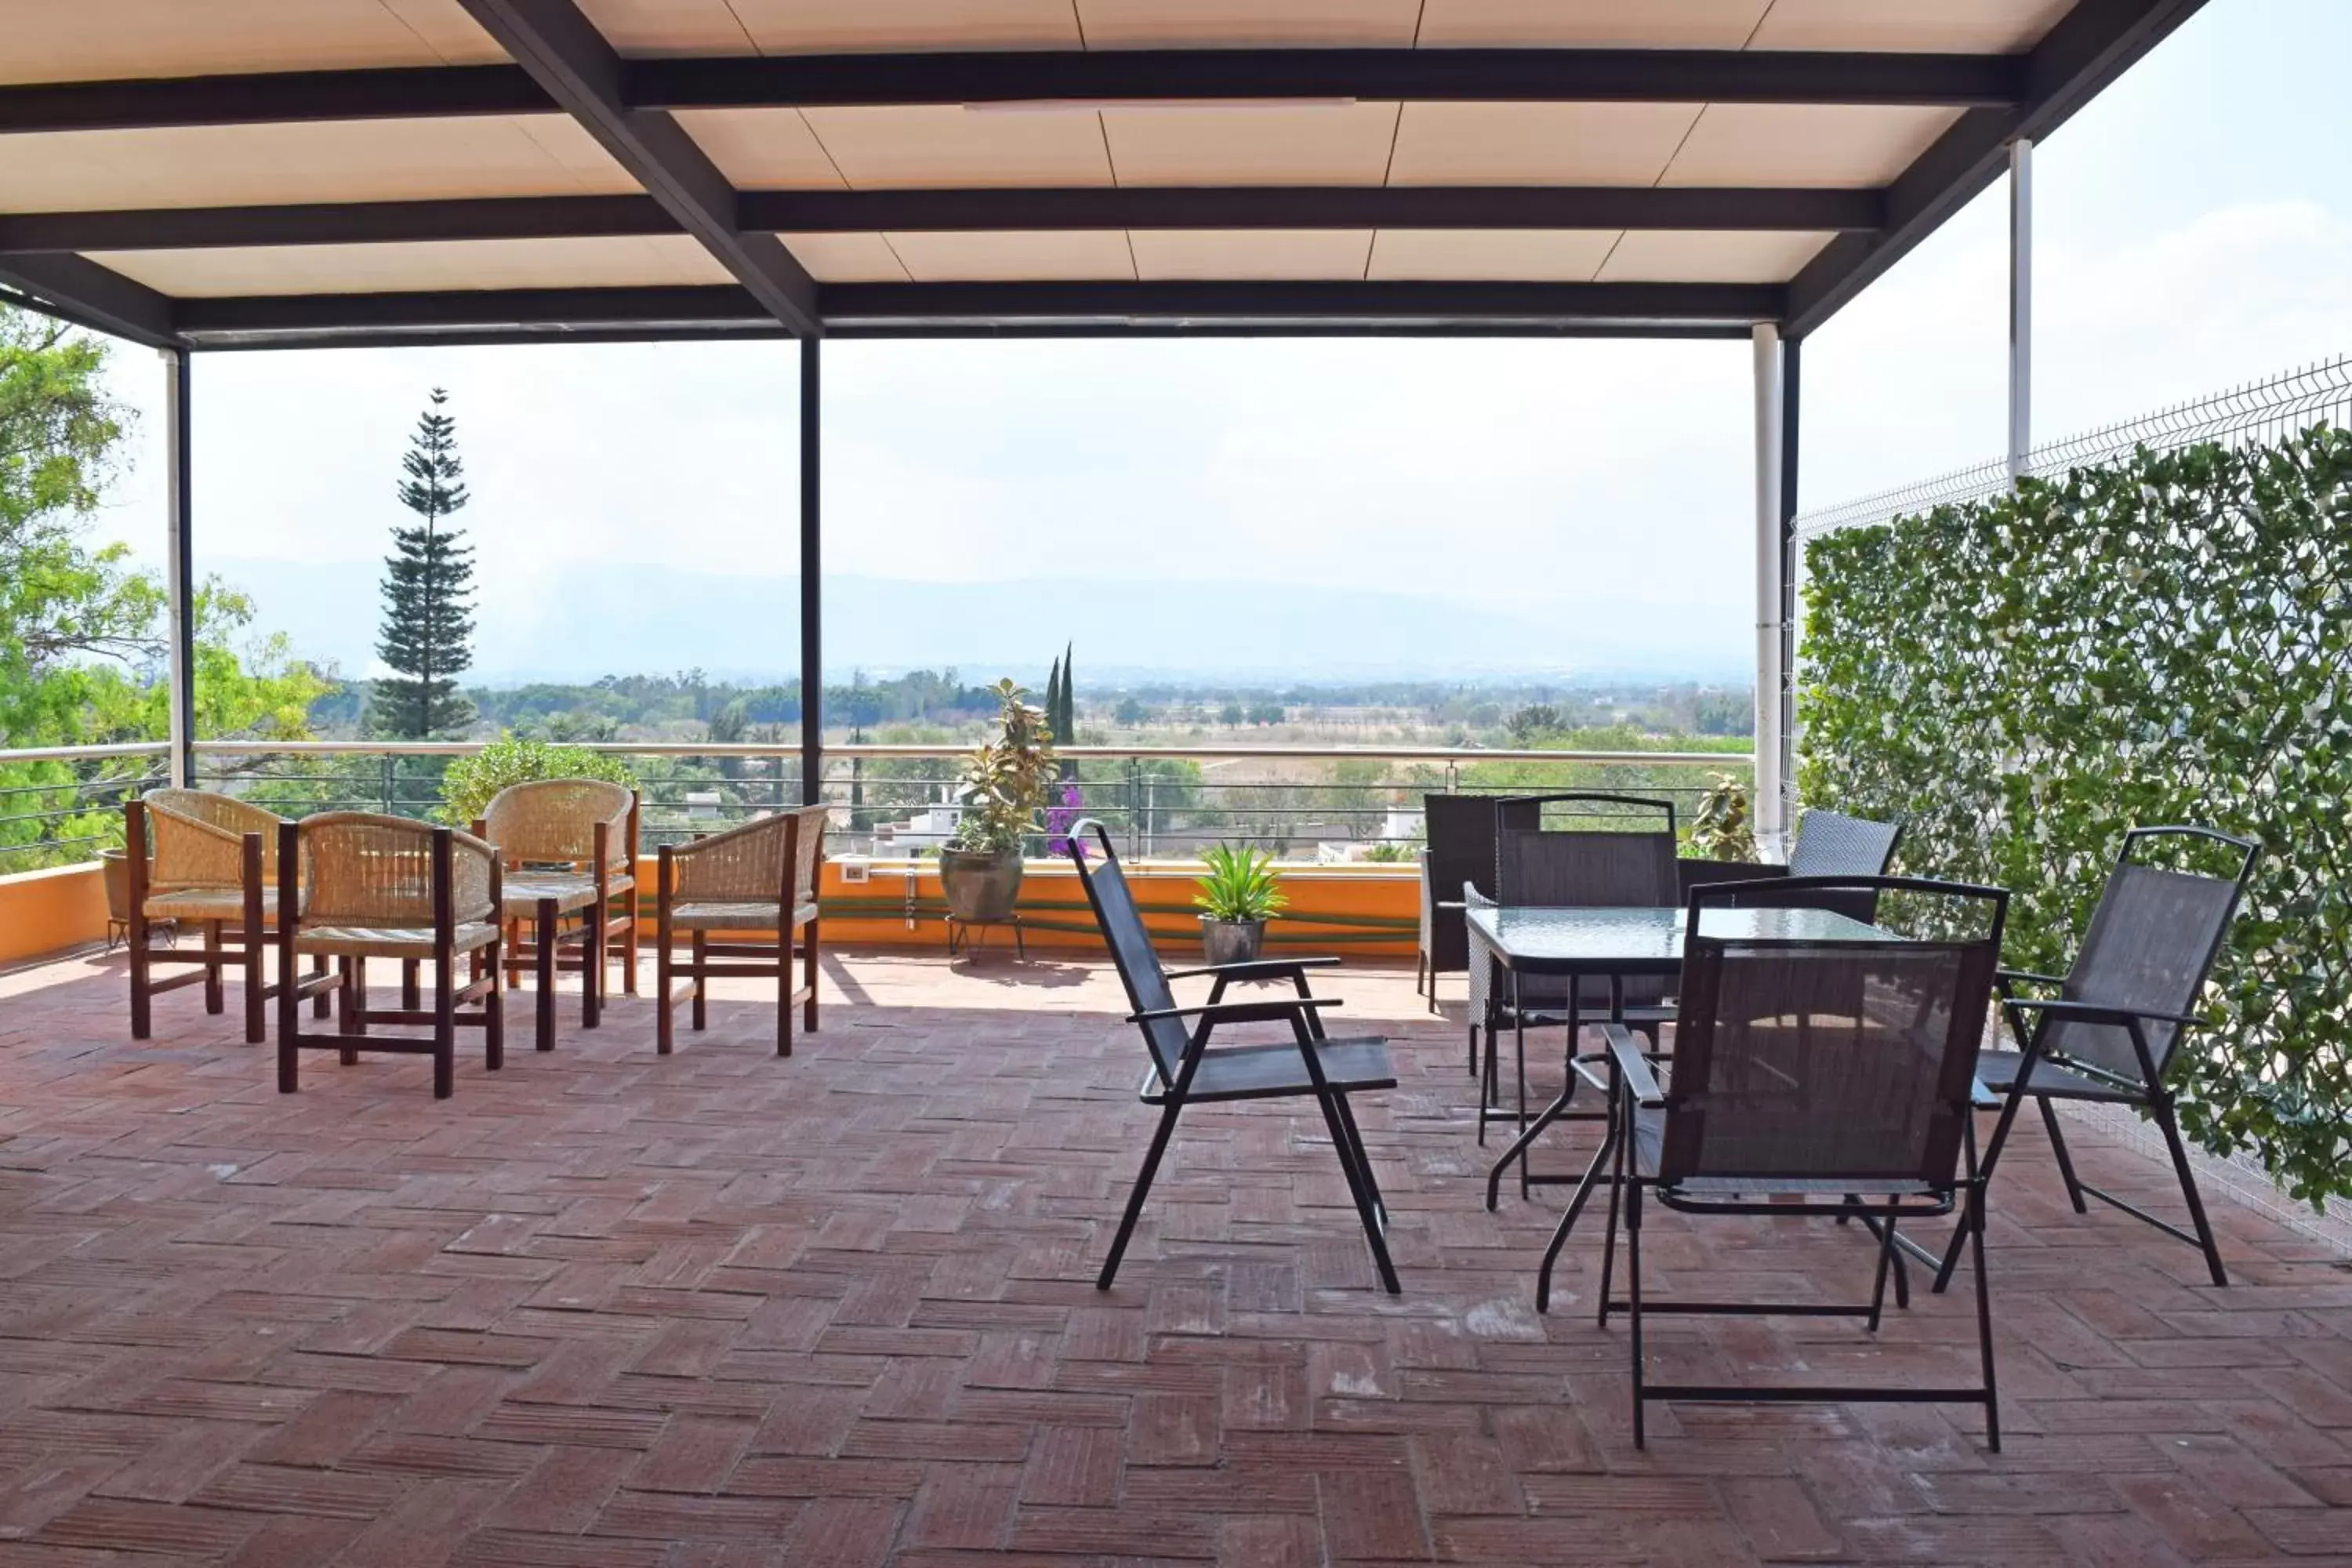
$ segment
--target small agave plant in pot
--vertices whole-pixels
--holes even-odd
[[[953,842],[940,850],[941,889],[950,913],[959,921],[971,922],[1003,921],[1013,911],[1023,879],[1024,837],[1036,829],[1037,815],[1056,771],[1045,711],[1026,701],[1027,692],[1007,679],[994,689],[1001,704],[998,731],[968,758],[960,779],[961,815]]]
[[[1201,917],[1204,958],[1210,965],[1253,961],[1261,956],[1267,921],[1286,906],[1286,897],[1280,891],[1272,855],[1250,847],[1219,843],[1202,853],[1204,869],[1193,903],[1204,911]]]

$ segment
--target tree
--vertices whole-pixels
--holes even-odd
[[[1559,709],[1548,703],[1538,703],[1521,707],[1507,719],[1507,729],[1515,744],[1524,749],[1537,744],[1548,736],[1557,733],[1565,728],[1565,721]]]
[[[168,597],[154,576],[131,569],[123,545],[91,546],[86,532],[121,464],[121,443],[131,418],[103,394],[108,343],[55,321],[0,306],[0,745],[88,744],[158,739],[167,731],[168,687],[162,678]],[[308,705],[332,688],[277,637],[243,637],[254,616],[250,601],[215,579],[200,584],[193,605],[197,733],[306,738]],[[144,759],[21,763],[0,766],[0,786],[9,801],[0,830],[5,869],[88,858],[96,841],[121,836],[121,819],[104,784],[146,767]]]
[[[1122,726],[1135,727],[1142,725],[1150,718],[1150,710],[1142,701],[1130,696],[1122,699],[1118,705],[1115,713],[1115,721]]]
[[[457,678],[470,666],[472,550],[448,521],[469,500],[457,451],[455,418],[442,412],[448,395],[436,387],[404,457],[398,500],[422,521],[394,531],[394,553],[387,559],[383,591],[385,618],[376,652],[395,675],[375,681],[370,707],[370,724],[380,733],[402,739],[425,739],[460,730],[472,720],[475,706],[457,691]]]

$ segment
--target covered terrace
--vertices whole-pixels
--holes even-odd
[[[121,958],[80,951],[0,973],[0,1563],[971,1564],[1476,1563],[2219,1563],[2344,1558],[2352,1499],[2352,1277],[2323,1246],[2217,1194],[2212,1212],[2235,1281],[2216,1291],[2193,1251],[2111,1216],[2076,1216],[2030,1122],[1996,1196],[1991,1239],[2008,1444],[1991,1454],[1973,1412],[1867,1405],[1661,1407],[1632,1445],[1622,1329],[1594,1327],[1595,1247],[1571,1247],[1550,1315],[1534,1310],[1533,1263],[1559,1211],[1548,1196],[1486,1211],[1457,1002],[1434,1018],[1397,964],[1351,963],[1334,988],[1394,1043],[1400,1087],[1365,1104],[1364,1136],[1391,1205],[1401,1298],[1374,1287],[1321,1121],[1252,1106],[1190,1118],[1115,1290],[1092,1283],[1148,1123],[1132,1095],[1142,1058],[1114,975],[1092,952],[955,964],[875,947],[827,958],[823,1026],[779,1061],[767,993],[719,981],[709,1032],[655,1057],[649,1000],[614,996],[604,1022],[431,1100],[397,1060],[325,1068],[283,1097],[231,1014],[162,1008],[152,1040],[127,1038]],[[2199,0],[88,0],[14,7],[0,36],[0,285],[7,298],[161,351],[171,385],[172,783],[196,781],[190,406],[211,353],[338,346],[734,337],[793,340],[799,361],[797,507],[801,690],[823,691],[822,367],[829,337],[1489,333],[1741,339],[1754,353],[1758,817],[1768,839],[1790,827],[1793,529],[1803,340],[1965,203],[2006,175],[2012,190],[2011,455],[2029,447],[2031,148],[2196,10]],[[1973,1301],[1920,1292],[1884,1342],[1841,1324],[1689,1321],[1658,1331],[1652,1355],[1694,1382],[1796,1363],[1831,1379],[1904,1377],[1971,1347]],[[1780,1220],[1762,1229],[1660,1226],[1658,1272],[1783,1295],[1852,1263],[1850,1237]],[[2132,1143],[2086,1126],[2076,1155],[2112,1191],[2160,1201],[2171,1173]],[[799,787],[830,799],[824,717],[803,703]]]

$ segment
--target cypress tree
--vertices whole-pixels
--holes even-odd
[[[397,499],[420,519],[415,525],[395,528],[382,587],[384,618],[376,653],[395,674],[374,682],[370,700],[369,724],[378,733],[400,739],[427,739],[462,730],[474,718],[473,705],[457,692],[456,678],[470,666],[472,549],[448,520],[469,500],[457,452],[455,419],[444,412],[447,393],[435,387],[404,458]]]

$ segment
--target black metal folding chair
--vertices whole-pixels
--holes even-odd
[[[2008,1098],[1983,1154],[1988,1176],[1997,1162],[2023,1099],[2036,1100],[2074,1212],[2085,1214],[2087,1194],[2201,1249],[2215,1287],[2229,1283],[2180,1136],[2167,1076],[2185,1029],[2202,1022],[2194,1012],[2261,852],[2254,841],[2199,826],[2168,826],[2129,830],[2075,960],[2063,978],[2003,969],[1997,978],[2018,1050],[1983,1052],[1978,1076],[1988,1088]],[[2078,1178],[2052,1102],[2059,1100],[2130,1105],[2146,1111],[2164,1135],[2194,1230],[2186,1230]],[[2145,863],[2149,850],[2188,855],[2200,851],[2227,857],[2233,875],[2213,877]],[[1957,1265],[1959,1239],[1955,1237],[1939,1268],[1936,1289],[1943,1289]],[[2055,990],[2055,996],[2017,994],[2020,987]]]
[[[1421,854],[1421,929],[1417,986],[1426,990],[1429,1011],[1437,1012],[1435,977],[1441,973],[1466,973],[1470,961],[1462,896],[1465,885],[1489,889],[1495,863],[1496,830],[1503,827],[1538,827],[1539,807],[1520,800],[1473,795],[1431,794],[1423,796],[1427,846]],[[1474,1008],[1469,1024],[1469,1072],[1477,1074],[1479,1022]]]
[[[1601,1284],[1601,1321],[1621,1310],[1631,1319],[1634,1442],[1643,1444],[1645,1405],[1652,1401],[1973,1403],[1985,1408],[1989,1446],[2000,1449],[1994,1359],[1982,1247],[1984,1177],[1974,1154],[1972,1072],[1991,994],[2008,895],[1999,889],[1907,879],[1838,879],[1843,891],[1899,892],[1944,906],[1929,927],[1972,934],[1924,941],[1781,940],[1759,932],[1727,941],[1700,934],[1703,910],[1739,902],[1729,889],[1695,889],[1685,941],[1675,1053],[1663,1086],[1639,1039],[1622,1025],[1604,1028],[1618,1086],[1616,1167]],[[1655,1384],[1647,1377],[1643,1331],[1656,1314],[1848,1316],[1879,1328],[1899,1222],[1958,1211],[1974,1256],[1981,1379],[1976,1386]],[[1866,1303],[1733,1302],[1644,1297],[1642,1250],[1644,1208],[1651,1200],[1670,1210],[1710,1216],[1866,1218],[1878,1242],[1875,1280]],[[1610,1295],[1621,1194],[1626,1248],[1626,1298]]]
[[[1906,826],[1901,820],[1884,822],[1822,809],[1808,809],[1801,813],[1796,840],[1789,858],[1788,875],[1797,878],[1862,876],[1877,877],[1886,874]]]
[[[1161,967],[1104,825],[1087,818],[1069,829],[1070,855],[1118,969],[1150,1058],[1139,1098],[1162,1111],[1097,1285],[1109,1289],[1181,1111],[1189,1105],[1312,1097],[1319,1106],[1386,1291],[1401,1292],[1386,1244],[1387,1214],[1348,1097],[1355,1093],[1397,1087],[1387,1040],[1378,1037],[1328,1038],[1318,1015],[1339,1002],[1311,995],[1306,971],[1337,963],[1337,958],[1276,958],[1168,973]],[[1212,1031],[1221,1024],[1286,1022],[1294,1029],[1292,1041],[1211,1047]],[[1286,981],[1296,994],[1228,1002],[1224,993],[1233,982]],[[1214,977],[1206,1005],[1178,1006],[1168,982],[1202,975]]]
[[[1549,908],[1673,908],[1679,902],[1675,808],[1668,800],[1591,792],[1496,798],[1492,900],[1503,906]],[[1612,981],[1590,979],[1574,988],[1566,980],[1522,979],[1515,989],[1488,952],[1470,953],[1471,1015],[1474,1031],[1487,1026],[1477,1138],[1484,1143],[1488,1116],[1500,1093],[1496,1031],[1512,1029],[1517,1048],[1517,1125],[1524,1130],[1528,1121],[1525,1029],[1565,1026],[1571,1058],[1580,1027],[1612,1016]],[[1623,1015],[1655,1038],[1659,1024],[1672,1019],[1662,984],[1639,980],[1617,983]],[[1633,824],[1564,830],[1542,828],[1539,815],[1545,806],[1557,806],[1574,818]]]

